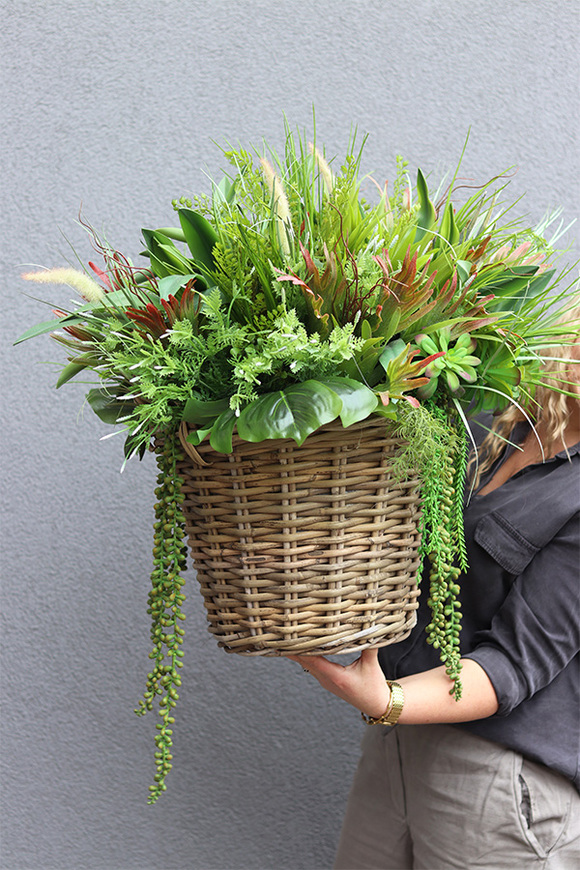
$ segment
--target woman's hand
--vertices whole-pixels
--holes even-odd
[[[424,672],[397,679],[404,692],[404,707],[399,719],[400,724],[420,724],[464,722],[487,717],[497,713],[498,701],[494,688],[487,674],[477,662],[469,659],[462,659],[462,676],[463,692],[460,702],[456,701],[449,693],[451,684],[443,666]],[[390,691],[378,661],[378,649],[365,649],[356,661],[346,667],[332,662],[321,656],[287,656],[313,675],[324,688],[369,716],[379,718],[385,713],[390,702]]]
[[[317,679],[321,686],[369,716],[377,718],[384,714],[390,702],[390,691],[378,661],[378,649],[364,649],[359,658],[347,666],[332,662],[322,656],[286,656],[296,662]]]

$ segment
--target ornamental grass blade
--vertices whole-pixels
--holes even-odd
[[[54,331],[64,325],[72,325],[84,323],[85,318],[76,316],[68,316],[65,318],[59,318],[37,324],[24,332],[19,338],[15,340],[13,344],[16,345],[31,338]]]

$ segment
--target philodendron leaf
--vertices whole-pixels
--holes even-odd
[[[335,419],[341,413],[343,402],[336,392],[321,382],[310,380],[299,384],[293,385],[283,390],[261,396],[243,410],[237,420],[237,432],[243,440],[254,442],[270,439],[291,438],[300,445],[314,431]]]
[[[195,398],[191,398],[186,401],[182,418],[187,423],[198,426],[205,424],[211,423],[229,408],[229,400],[226,398],[221,400],[209,401],[203,401]]]
[[[332,389],[342,401],[342,408],[340,415],[343,426],[347,427],[366,418],[374,411],[378,404],[378,399],[375,393],[365,385],[353,379],[341,377],[326,378],[321,382]]]
[[[108,424],[113,424],[117,423],[118,419],[130,413],[135,407],[132,402],[125,402],[104,389],[95,388],[90,390],[87,394],[87,399],[94,413],[104,422]]]
[[[210,435],[210,444],[213,449],[221,453],[231,453],[233,449],[232,440],[233,432],[236,422],[235,412],[228,408],[225,412],[220,415],[212,427]]]

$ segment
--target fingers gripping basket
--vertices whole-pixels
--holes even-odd
[[[301,447],[291,440],[248,443],[235,437],[233,454],[220,454],[204,443],[195,449],[184,440],[188,432],[183,426],[180,435],[187,457],[178,470],[184,482],[186,530],[209,621],[209,629],[227,651],[250,655],[327,654],[351,652],[404,640],[416,622],[420,504],[418,479],[394,483],[390,464],[401,442],[389,436],[388,424],[378,417],[344,429],[340,423],[330,424],[309,437]]]

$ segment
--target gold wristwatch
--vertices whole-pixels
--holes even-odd
[[[361,712],[361,716],[366,723],[370,725],[374,725],[378,724],[392,726],[396,724],[403,709],[404,703],[404,695],[402,687],[396,682],[386,680],[390,690],[391,695],[389,704],[385,712],[381,717],[377,718],[370,717]]]

